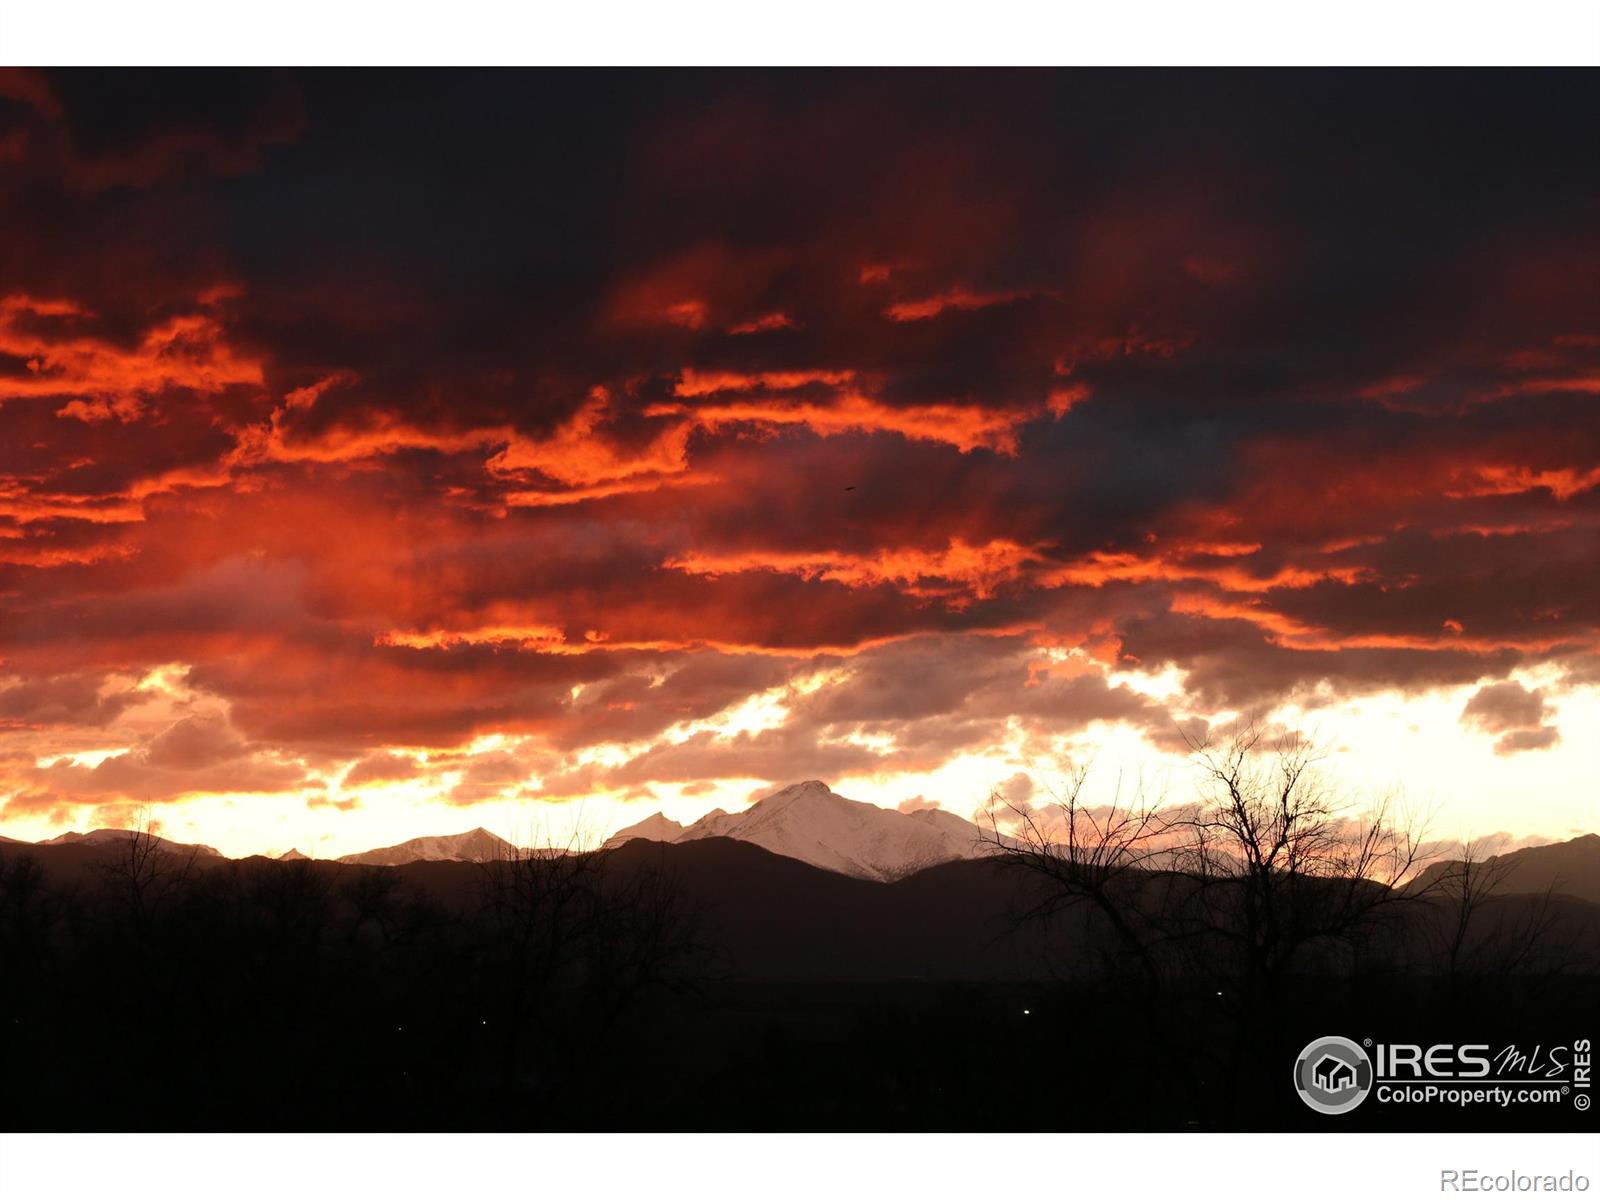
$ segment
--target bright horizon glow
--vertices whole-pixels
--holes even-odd
[[[1535,755],[1497,755],[1491,738],[1462,727],[1458,714],[1475,689],[1470,686],[1407,698],[1392,692],[1314,710],[1276,709],[1266,717],[1309,733],[1328,749],[1321,766],[1355,811],[1385,793],[1402,797],[1427,822],[1430,838],[1453,842],[1501,836],[1515,842],[1559,841],[1600,829],[1600,763],[1588,748],[1600,743],[1600,686],[1573,689],[1552,699],[1563,740],[1555,749]],[[306,794],[192,796],[144,809],[162,837],[212,846],[232,858],[294,850],[325,859],[480,826],[516,845],[591,847],[654,812],[688,825],[716,809],[739,812],[760,797],[809,775],[768,782],[752,778],[714,781],[690,795],[683,786],[659,788],[655,799],[625,799],[603,793],[561,801],[499,796],[463,806],[444,798],[466,768],[458,765],[431,778],[337,790],[335,803],[308,803]],[[1066,757],[1025,759],[1014,745],[985,754],[959,756],[932,770],[884,776],[847,774],[826,783],[842,796],[892,809],[917,797],[972,821],[992,790],[1020,772],[1030,775],[1041,803],[1070,760],[1091,762],[1090,801],[1106,799],[1117,775],[1144,772],[1147,785],[1174,803],[1190,797],[1196,778],[1191,760],[1155,748],[1126,726],[1102,724],[1060,743]],[[117,824],[142,810],[121,806],[76,809],[67,819],[0,821],[8,836],[27,841]],[[780,709],[772,697],[753,697],[694,727],[716,729],[726,735],[766,728]],[[490,734],[469,746],[468,758],[501,750],[514,739]],[[101,748],[63,756],[91,766],[126,750]],[[1432,763],[1429,775],[1407,778],[1393,764]],[[1538,807],[1506,806],[1506,796],[1539,798]],[[682,741],[685,730],[673,730],[666,741]]]
[[[1398,790],[1449,837],[1559,838],[1600,826],[1600,565],[1600,311],[1594,303],[1593,188],[1570,151],[1590,132],[1561,72],[1448,77],[1096,72],[572,74],[231,73],[0,72],[0,208],[11,236],[0,315],[0,835],[25,838],[130,823],[145,808],[169,835],[227,851],[338,854],[481,825],[513,840],[594,841],[657,810],[684,821],[801,778],[891,808],[914,798],[969,817],[996,786],[1043,790],[1073,762],[1160,779],[1175,801],[1194,788],[1181,737],[1249,712],[1327,740],[1330,782],[1353,802]],[[1483,130],[1517,129],[1485,171]]]

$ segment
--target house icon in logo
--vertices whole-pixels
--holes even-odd
[[[1374,1074],[1370,1058],[1360,1045],[1344,1037],[1328,1036],[1311,1041],[1297,1056],[1294,1072],[1294,1087],[1304,1102],[1315,1111],[1330,1115],[1347,1113],[1361,1104],[1373,1088]]]
[[[1356,1073],[1351,1065],[1330,1054],[1325,1056],[1313,1067],[1313,1077],[1317,1085],[1329,1094],[1336,1094],[1356,1086]]]

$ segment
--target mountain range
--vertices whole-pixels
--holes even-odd
[[[603,846],[611,850],[633,840],[677,844],[717,837],[745,842],[831,872],[878,882],[893,881],[939,863],[981,857],[989,851],[979,826],[935,807],[905,813],[841,797],[820,780],[810,780],[789,785],[762,798],[742,813],[731,813],[718,809],[687,826],[656,813],[614,834]],[[390,846],[342,856],[336,861],[356,865],[396,866],[418,861],[486,861],[515,854],[517,846],[480,827],[459,834],[421,837]],[[282,860],[305,858],[297,849],[280,856]]]
[[[1018,980],[1034,978],[1051,963],[1071,964],[1082,949],[1082,918],[1070,912],[1044,925],[1018,924],[1017,914],[1037,909],[1039,881],[1029,873],[1003,870],[995,857],[972,853],[960,836],[929,839],[925,829],[959,831],[962,825],[909,813],[869,812],[824,788],[803,783],[764,798],[745,813],[722,821],[748,834],[750,840],[708,832],[700,821],[685,827],[661,819],[644,821],[614,838],[609,862],[620,878],[665,872],[733,977],[767,981],[883,983],[910,980]],[[1559,937],[1577,947],[1583,962],[1600,959],[1600,836],[1586,835],[1561,844],[1523,849],[1501,855],[1492,874],[1495,903],[1486,907],[1482,929],[1493,939],[1519,935],[1543,911],[1540,894],[1554,885]],[[510,851],[510,844],[479,829],[451,837],[423,838],[339,860],[279,862],[259,857],[237,863],[246,872],[294,867],[333,885],[360,864],[386,864],[404,886],[466,910],[478,901],[483,880],[473,861]],[[124,831],[98,831],[33,845],[0,845],[0,859],[21,851],[32,853],[53,877],[92,880]],[[908,870],[931,847],[933,853],[967,852],[950,861]],[[201,870],[232,868],[225,857],[199,854]],[[803,853],[849,869],[802,860]]]
[[[391,846],[343,856],[336,861],[356,865],[395,866],[418,861],[456,861],[483,862],[515,854],[517,849],[513,844],[479,827],[461,834],[419,837]],[[293,856],[305,857],[297,851],[290,851],[284,858]]]
[[[687,826],[656,813],[616,833],[603,845],[611,851],[632,844],[681,846],[724,839],[747,844],[777,856],[860,881],[882,883],[906,879],[941,864],[986,858],[993,850],[991,836],[971,822],[934,807],[904,813],[840,796],[819,780],[808,780],[773,791],[739,814],[716,810]],[[1600,904],[1600,834],[1587,834],[1565,842],[1520,849],[1486,859],[1480,877],[1495,894],[1559,893]],[[517,854],[516,845],[480,827],[459,834],[423,837],[338,858],[341,865],[402,866],[415,863],[482,862]],[[127,830],[99,829],[85,833],[67,832],[35,845],[103,850],[134,835]],[[1445,881],[1461,867],[1456,861],[1434,862],[1407,886],[1419,890]],[[156,839],[164,849],[211,859],[224,858],[215,848]],[[279,861],[308,860],[311,856],[293,849],[277,857]],[[29,844],[0,834],[0,844]]]
[[[656,813],[616,833],[603,845],[610,850],[633,840],[677,844],[712,838],[731,838],[838,874],[879,882],[893,881],[939,863],[980,857],[988,851],[979,826],[935,807],[905,813],[841,797],[820,780],[807,780],[772,792],[740,814],[717,809],[687,826]],[[486,861],[516,853],[516,846],[481,827],[458,834],[415,838],[395,845],[342,856],[337,861],[348,864],[392,866],[421,861]],[[296,850],[280,856],[285,859],[306,857]]]
[[[1484,859],[1477,867],[1477,878],[1487,892],[1501,894],[1558,893],[1600,903],[1600,835],[1591,833],[1563,842],[1524,848]],[[1410,889],[1419,890],[1440,886],[1450,893],[1450,878],[1459,876],[1461,861],[1451,860],[1432,863],[1411,882]]]
[[[39,845],[74,845],[111,846],[137,836],[135,831],[105,828],[82,833],[68,831],[39,843]],[[151,835],[155,843],[166,850],[186,854],[192,853],[200,856],[222,858],[221,852],[212,847],[201,844],[184,844]]]
[[[821,781],[811,780],[790,785],[762,798],[742,813],[732,814],[718,809],[686,827],[657,813],[616,833],[605,845],[613,848],[635,838],[672,844],[723,836],[755,845],[833,872],[868,880],[891,881],[944,862],[985,856],[990,851],[980,827],[942,809],[928,808],[905,813],[841,797]]]

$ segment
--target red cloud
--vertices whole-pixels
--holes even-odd
[[[7,290],[0,308],[0,802],[37,811],[214,792],[445,789],[464,804],[545,781],[545,795],[717,779],[919,770],[1116,721],[1168,750],[1176,721],[1292,698],[1310,705],[1375,691],[1479,687],[1462,720],[1507,754],[1556,745],[1558,689],[1594,678],[1600,628],[1594,554],[1600,499],[1594,245],[1570,151],[1577,116],[1520,76],[1489,88],[1540,133],[1483,146],[1424,114],[1348,106],[1349,141],[1272,80],[1176,81],[1151,112],[1194,97],[1218,171],[1195,172],[1187,130],[1108,102],[1094,79],[832,79],[802,96],[737,77],[607,95],[592,139],[527,120],[528,153],[508,156],[452,92],[439,100],[448,138],[387,123],[400,82],[319,77],[302,115],[295,80],[242,79],[233,95],[104,98],[116,79],[3,76]],[[1161,673],[1170,703],[1113,682],[1117,669]],[[1482,117],[1484,100],[1444,83],[1453,108]],[[1512,695],[1511,671],[1557,681]],[[756,710],[759,728],[710,727]]]
[[[728,332],[735,335],[745,335],[799,328],[798,322],[781,310],[760,315],[737,323],[729,327]]]
[[[89,333],[94,316],[71,301],[14,294],[0,299],[0,353],[25,362],[25,374],[0,375],[0,401],[40,397],[78,397],[59,411],[63,415],[91,421],[138,416],[147,395],[172,387],[210,395],[232,385],[259,385],[262,381],[261,362],[237,353],[227,344],[219,321],[204,312],[168,319],[146,329],[130,349]]]
[[[963,286],[956,286],[933,295],[893,303],[884,312],[892,319],[900,322],[926,320],[936,317],[947,311],[970,311],[1015,303],[1047,294],[1032,290],[977,291]]]

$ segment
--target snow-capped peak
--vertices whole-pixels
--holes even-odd
[[[742,813],[730,814],[718,809],[671,837],[675,824],[657,815],[620,832],[607,843],[612,846],[635,837],[681,842],[721,836],[742,840],[822,868],[866,879],[892,880],[936,863],[978,856],[986,851],[978,827],[939,809],[907,814],[842,797],[819,780],[809,780],[784,787],[763,797]]]
[[[685,826],[659,813],[655,813],[638,822],[619,831],[605,842],[605,847],[612,847],[630,840],[639,839],[661,842],[674,842],[685,832]]]
[[[155,845],[166,851],[194,854],[209,857],[222,857],[219,851],[207,845],[177,843],[161,837],[132,830],[102,828],[83,833],[69,831],[43,841],[39,845],[104,845],[129,841],[142,836],[149,837]]]
[[[517,850],[512,844],[480,827],[461,834],[416,838],[396,845],[341,857],[338,862],[365,865],[398,865],[418,861],[466,861],[483,862],[514,855]]]

